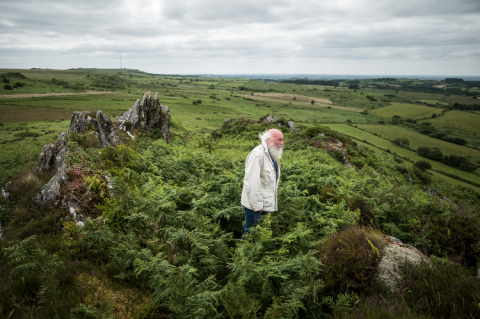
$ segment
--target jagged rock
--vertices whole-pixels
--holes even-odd
[[[76,225],[79,227],[84,227],[85,226],[84,222],[80,221],[77,221]]]
[[[96,134],[98,138],[100,143],[100,147],[103,148],[107,146],[116,147],[121,143],[121,139],[112,122],[107,115],[106,115],[99,109],[96,114],[96,121],[93,122]]]
[[[318,136],[321,137],[325,136],[325,133],[319,133]]]
[[[274,117],[270,114],[263,120],[264,123],[277,122],[278,120],[278,119]]]
[[[72,113],[71,122],[67,132],[70,133],[82,133],[86,132],[89,128],[90,123],[91,125],[95,120],[91,117],[90,116],[91,113],[86,111],[76,111]]]
[[[289,121],[287,124],[289,129],[292,134],[295,134],[295,123],[293,121]]]
[[[57,201],[59,194],[61,186],[67,181],[66,166],[66,152],[67,152],[65,140],[66,132],[62,132],[58,137],[57,146],[57,151],[55,157],[55,163],[56,173],[54,177],[44,186],[39,194],[37,194],[36,199],[37,202],[43,202],[48,200],[53,201]]]
[[[141,103],[138,99],[130,109],[122,115],[118,117],[118,130],[131,131],[138,129],[144,129],[153,133],[156,129],[160,129],[163,139],[168,142],[169,138],[169,126],[170,118],[169,109],[166,105],[161,105],[157,93],[152,99],[150,91],[143,96]]]
[[[362,145],[361,143],[360,148],[363,149],[364,147],[363,143]]]
[[[282,126],[281,123],[278,122],[276,123],[278,127],[281,127]]]
[[[55,165],[55,158],[59,150],[59,145],[57,141],[56,142],[45,144],[42,150],[39,155],[39,159],[34,169],[34,172],[47,172],[55,170],[56,166]]]

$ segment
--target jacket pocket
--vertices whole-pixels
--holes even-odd
[[[274,206],[274,194],[272,193],[263,192],[263,204],[264,209],[269,210],[267,209],[272,209]]]
[[[275,183],[275,172],[274,172],[270,170],[265,169],[264,172],[264,177],[263,182],[268,185],[269,184]]]

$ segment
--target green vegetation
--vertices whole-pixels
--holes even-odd
[[[432,87],[444,82],[383,79],[339,81],[337,88],[308,82],[300,84],[242,79],[224,79],[150,74],[136,70],[75,69],[66,71],[33,69],[1,72],[3,83],[13,86],[0,103],[1,180],[11,200],[0,199],[0,221],[4,238],[0,243],[0,312],[3,317],[20,318],[214,318],[451,318],[480,317],[480,285],[475,276],[480,263],[479,173],[453,168],[460,157],[472,159],[472,171],[480,157],[476,149],[474,131],[460,131],[436,123],[443,118],[468,112],[440,109],[469,99],[467,94],[445,96]],[[99,150],[93,132],[68,136],[68,179],[60,193],[79,199],[82,213],[89,217],[82,228],[66,217],[65,209],[49,203],[37,204],[31,200],[53,174],[31,171],[43,144],[55,140],[60,131],[66,131],[72,111],[101,109],[112,117],[122,114],[147,90],[158,91],[162,103],[171,109],[172,141],[168,144],[145,132],[123,146]],[[281,164],[282,178],[278,192],[280,210],[269,215],[242,240],[244,214],[239,204],[246,155],[258,144],[258,133],[273,127],[283,130],[286,140]],[[431,257],[430,265],[402,265],[403,276],[392,292],[374,279],[387,244],[384,235],[393,235]],[[54,93],[85,93],[89,90],[105,90],[100,94],[15,97],[11,94]],[[427,109],[439,111],[433,126],[415,122]],[[293,94],[297,100],[260,100],[264,92]],[[413,103],[417,99],[443,101],[435,108]],[[261,122],[269,113],[280,119],[281,126]],[[466,146],[441,140],[446,136],[465,138]],[[285,123],[295,121],[297,134],[290,133]],[[329,108],[322,106],[316,98],[333,102]],[[454,83],[466,93],[470,83]],[[339,146],[348,152],[346,163]],[[434,160],[425,161],[425,153]],[[361,113],[347,108],[362,109]]]

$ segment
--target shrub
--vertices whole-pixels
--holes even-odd
[[[469,273],[465,269],[447,261],[443,262],[437,261],[433,258],[433,264],[412,265],[407,263],[404,266],[405,279],[397,286],[397,291],[404,300],[407,305],[416,312],[435,318],[480,318],[480,309],[479,305],[480,297],[480,284],[478,280]]]
[[[4,78],[1,80],[5,83],[10,83],[10,80],[6,78]]]
[[[439,148],[431,147],[433,148],[425,147],[420,147],[417,149],[417,153],[421,156],[434,160],[438,161],[442,161],[443,157],[443,155],[440,149]]]
[[[13,87],[11,85],[7,84],[4,86],[5,91],[6,90],[13,90]]]
[[[363,292],[371,288],[375,281],[375,277],[377,266],[383,252],[384,242],[381,234],[373,230],[355,226],[350,226],[338,233],[332,233],[318,248],[317,256],[324,265],[320,274],[326,286],[326,293],[330,295],[335,295],[341,293]]]
[[[408,147],[409,145],[409,140],[405,138],[397,138],[392,142],[400,146],[404,147]]]
[[[431,169],[432,167],[430,162],[426,161],[418,161],[414,163],[414,166],[418,168],[423,172],[428,169]]]

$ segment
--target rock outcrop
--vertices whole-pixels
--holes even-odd
[[[50,172],[56,170],[56,162],[55,158],[58,153],[59,149],[59,145],[58,141],[46,144],[45,144],[42,150],[39,155],[39,159],[34,169],[34,172]]]
[[[65,139],[67,132],[62,132],[59,136],[57,142],[57,151],[55,155],[55,160],[54,164],[56,169],[56,173],[54,177],[43,187],[41,191],[36,197],[37,202],[53,201],[57,202],[60,191],[60,187],[67,181],[66,152],[67,152]]]
[[[292,134],[295,134],[295,123],[293,121],[289,121],[287,124],[289,129]]]
[[[163,139],[168,142],[169,140],[169,125],[170,119],[169,108],[166,106],[161,104],[157,94],[153,98],[150,92],[144,94],[143,98],[141,102],[138,99],[130,109],[122,115],[118,117],[118,130],[133,132],[135,130],[140,129],[144,129],[150,132],[154,133],[156,129],[160,130]]]
[[[266,123],[277,122],[278,120],[278,119],[274,117],[270,114],[261,122]]]
[[[70,133],[82,133],[86,132],[89,128],[90,125],[94,123],[95,120],[89,115],[94,115],[90,112],[84,111],[76,111],[72,114],[71,121],[71,122],[67,132]]]
[[[96,134],[100,143],[100,147],[103,148],[108,146],[113,147],[117,147],[121,142],[120,137],[112,122],[107,115],[106,115],[99,109],[96,114],[96,118],[93,122]]]

